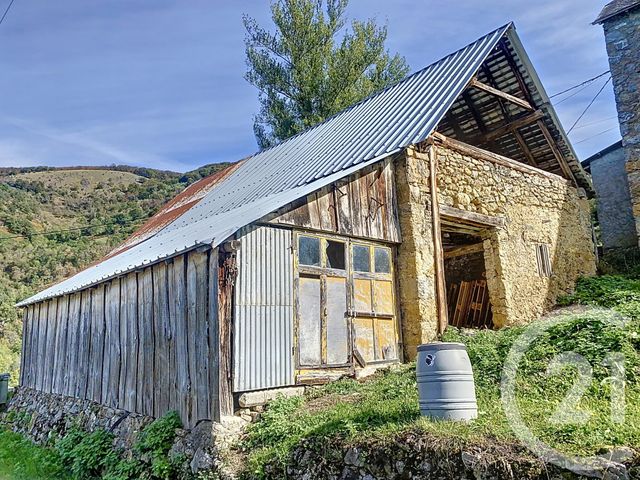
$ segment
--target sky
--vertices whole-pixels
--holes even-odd
[[[16,0],[0,28],[0,166],[57,166],[129,164],[184,172],[209,163],[238,160],[258,150],[252,128],[254,114],[258,111],[257,90],[244,80],[245,71],[243,13],[247,13],[263,25],[270,26],[269,1],[173,0]],[[606,0],[351,0],[346,14],[352,19],[374,18],[388,27],[388,50],[404,55],[414,72],[512,20],[548,94],[553,94],[609,70],[602,27],[591,25]],[[569,136],[581,160],[619,140],[619,132],[611,82]],[[606,76],[555,106],[565,129],[569,129],[606,80]],[[10,0],[0,0],[1,13]]]

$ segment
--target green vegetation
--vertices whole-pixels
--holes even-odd
[[[0,430],[0,478],[9,480],[52,480],[68,478],[62,466],[62,461],[54,450],[37,446],[17,433]]]
[[[517,400],[524,421],[539,438],[560,451],[590,456],[615,445],[639,446],[640,439],[640,282],[623,277],[605,277],[580,280],[575,295],[563,301],[611,307],[615,312],[595,309],[583,309],[578,313],[566,314],[565,320],[535,340],[520,364],[516,378]],[[251,427],[242,446],[249,454],[249,472],[260,477],[268,464],[287,464],[294,448],[306,439],[332,438],[351,443],[377,436],[389,438],[411,429],[446,437],[466,440],[494,438],[508,443],[516,440],[502,408],[500,386],[504,361],[515,340],[525,331],[526,327],[516,327],[495,331],[464,332],[449,328],[443,340],[465,343],[474,369],[480,417],[472,423],[433,422],[419,416],[414,365],[408,365],[380,373],[368,381],[344,380],[319,388],[304,398],[279,399],[272,403],[259,421]],[[547,374],[550,361],[563,352],[575,352],[585,358],[593,368],[593,377],[576,409],[589,415],[584,422],[549,421],[578,376],[575,366],[568,366]],[[619,424],[611,420],[612,370],[604,362],[610,352],[624,353],[627,384],[625,421]],[[622,329],[606,321],[618,311],[630,319]],[[565,413],[570,404],[559,409]]]
[[[246,14],[243,19],[247,34],[245,42],[248,69],[245,79],[258,88],[261,108],[254,122],[254,131],[260,148],[267,148],[320,122],[371,94],[405,77],[409,70],[404,58],[398,55],[391,55],[385,48],[387,33],[386,27],[378,27],[373,19],[351,22],[351,28],[345,29],[347,0],[275,0],[270,4],[274,29],[265,29]]]
[[[44,167],[21,169],[0,169],[0,371],[11,373],[12,383],[17,383],[21,342],[21,319],[13,305],[18,301],[57,281],[74,273],[100,258],[124,240],[151,215],[188,184],[224,167],[229,164],[214,164],[183,174],[143,168],[119,166],[104,168],[53,169]]]
[[[141,478],[151,480],[190,479],[190,475],[182,469],[183,457],[170,458],[168,454],[175,437],[175,430],[181,427],[178,413],[171,412],[147,426],[139,435],[133,447],[131,454],[127,456],[113,446],[114,434],[101,429],[90,433],[74,427],[63,437],[52,441],[51,445],[45,447],[37,446],[16,433],[0,430],[0,477],[15,480],[63,479],[82,480],[102,479],[107,480],[135,480]]]

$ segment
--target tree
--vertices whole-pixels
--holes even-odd
[[[246,80],[258,88],[261,107],[254,119],[254,132],[260,148],[267,148],[322,121],[352,104],[406,76],[408,69],[405,59],[397,54],[392,56],[385,48],[387,33],[386,26],[380,27],[371,19],[364,22],[354,21],[343,31],[346,21],[344,13],[349,0],[275,0],[271,6],[272,19],[275,26],[275,34],[268,31],[246,14],[243,19],[247,34],[245,41],[247,67]]]

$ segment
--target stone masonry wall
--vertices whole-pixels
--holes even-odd
[[[627,178],[625,154],[623,148],[618,148],[592,161],[590,167],[594,187],[596,191],[598,216],[601,230],[601,238],[605,250],[633,247],[637,246],[636,226],[632,209]]]
[[[402,242],[397,251],[398,291],[405,359],[410,360],[415,358],[417,346],[434,338],[437,327],[437,312],[435,292],[435,278],[430,193],[428,185],[429,173],[429,161],[427,155],[408,148],[405,158],[400,158],[396,163],[396,188],[399,220],[402,236]]]
[[[640,238],[640,6],[625,13],[616,16],[603,23],[605,38],[617,107],[623,146],[625,150],[627,173],[636,228],[636,233]]]
[[[497,327],[528,322],[538,317],[554,304],[559,294],[571,292],[578,276],[594,274],[596,269],[591,232],[589,202],[579,196],[578,190],[560,177],[519,171],[484,159],[473,158],[444,147],[437,146],[439,203],[475,213],[504,218],[505,227],[491,228],[484,239],[487,280],[493,307],[494,322]],[[406,358],[414,358],[416,345],[435,339],[437,326],[428,167],[428,155],[409,148],[405,159],[398,161],[397,174],[399,214],[404,243],[398,248],[399,294]],[[538,243],[548,244],[554,274],[549,278],[540,277],[535,249]]]

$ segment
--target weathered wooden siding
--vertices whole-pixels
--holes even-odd
[[[279,210],[264,220],[271,223],[294,226],[358,237],[399,243],[401,239],[397,210],[395,183],[392,159],[387,159],[375,165],[324,188],[308,196],[302,201]]]
[[[157,417],[171,410],[178,410],[185,426],[193,426],[200,419],[218,419],[217,405],[218,397],[217,376],[210,371],[218,364],[218,343],[217,289],[218,259],[217,250],[200,252],[195,251],[82,291],[30,306],[25,309],[21,385],[47,392],[88,399],[116,408]],[[210,271],[216,275],[212,282]]]

